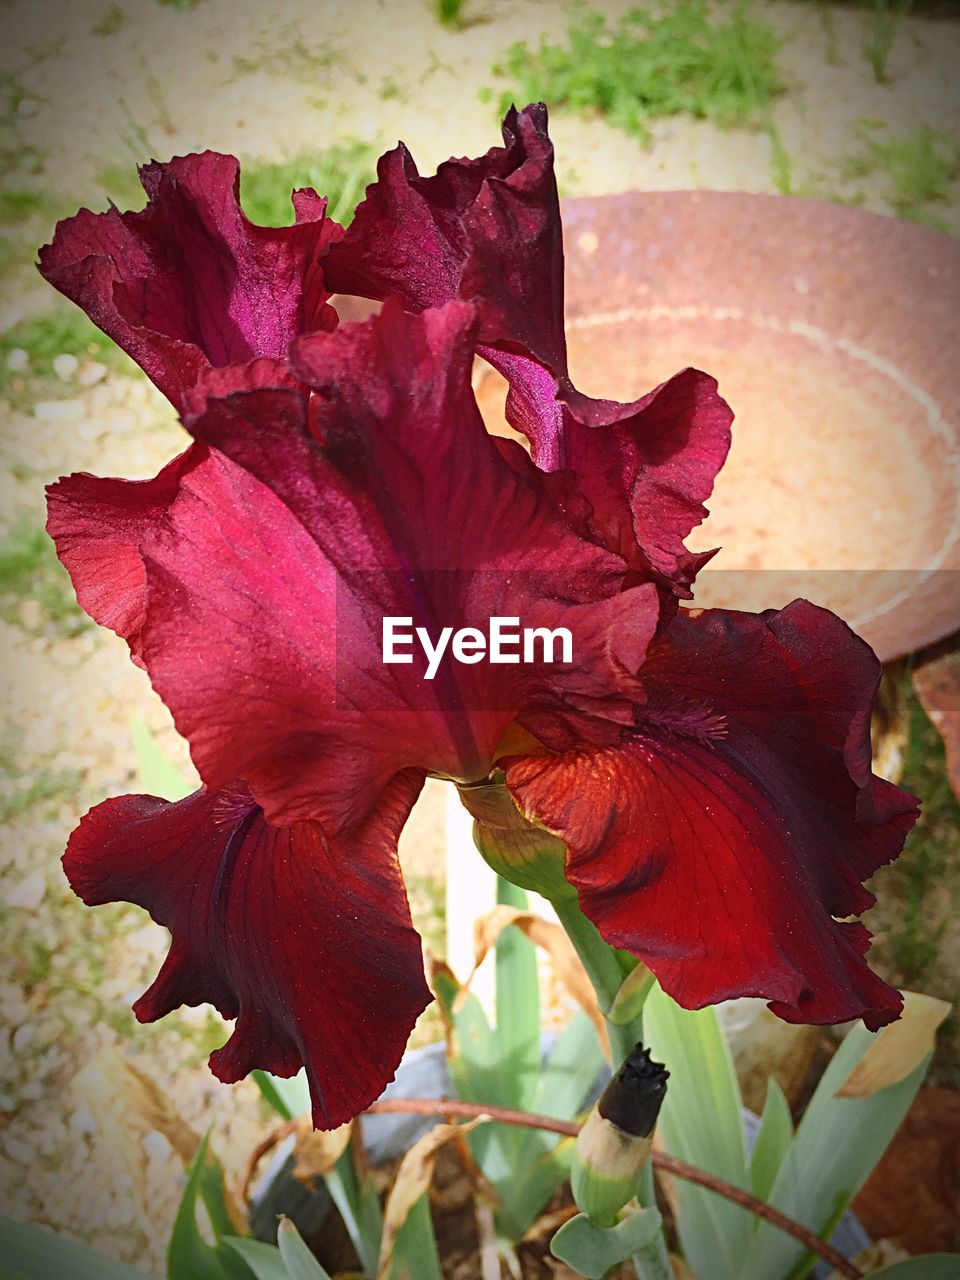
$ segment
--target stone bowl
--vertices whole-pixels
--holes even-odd
[[[855,209],[792,197],[694,191],[637,193],[569,201],[564,207],[568,334],[573,381],[586,393],[627,401],[689,364],[713,373],[736,414],[733,447],[710,500],[711,517],[687,541],[695,549],[723,548],[699,578],[695,604],[760,610],[803,596],[840,613],[887,661],[931,643],[960,626],[960,243],[928,228]],[[502,429],[504,387],[490,370],[479,378],[478,399],[491,430]]]

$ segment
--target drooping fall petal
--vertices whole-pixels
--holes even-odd
[[[475,160],[450,160],[432,177],[421,177],[405,147],[387,154],[348,232],[325,254],[324,271],[332,289],[379,299],[395,296],[414,311],[435,306],[455,297],[476,303],[480,316],[479,352],[508,379],[507,419],[530,439],[535,463],[544,471],[571,468],[606,540],[635,569],[669,585],[677,595],[686,595],[702,559],[686,551],[682,541],[706,514],[703,504],[729,448],[731,412],[718,394],[715,379],[689,368],[649,395],[627,405],[579,394],[569,379],[563,323],[563,254],[560,215],[545,108],[541,104],[508,113],[503,127],[504,145]]]
[[[600,700],[609,712],[608,737],[632,714],[636,673],[658,618],[655,592],[648,585],[621,592],[624,561],[575,534],[551,496],[551,487],[516,445],[511,460],[484,430],[469,385],[474,329],[470,309],[459,304],[414,317],[391,304],[378,317],[297,346],[297,371],[316,389],[309,405],[297,391],[264,389],[213,400],[187,426],[212,448],[210,470],[185,480],[165,520],[143,545],[150,601],[143,641],[146,665],[209,787],[222,787],[241,775],[274,822],[321,815],[332,827],[367,809],[392,773],[408,765],[467,779],[485,776],[503,730],[524,709],[564,708],[575,718],[583,701]],[[440,627],[489,629],[491,617],[522,618],[525,627],[568,628],[573,639],[571,660],[506,664],[447,661],[434,680],[427,679],[422,658],[389,667],[382,659],[382,619],[408,618],[436,639]]]
[[[156,528],[176,496],[183,478],[207,459],[207,447],[193,444],[149,481],[130,481],[76,472],[47,487],[48,509],[47,530],[56,545],[58,556],[70,574],[80,606],[99,624],[114,631],[129,644],[134,662],[142,667],[141,636],[146,604],[146,582],[140,547],[148,533]]]
[[[522,809],[568,843],[567,877],[578,890],[582,907],[610,943],[633,951],[656,973],[666,991],[687,1008],[744,995],[763,996],[786,1021],[833,1023],[861,1017],[873,1030],[898,1016],[901,996],[872,973],[863,958],[870,936],[861,924],[841,921],[866,909],[874,900],[860,882],[897,855],[917,812],[913,798],[870,773],[869,717],[880,669],[869,648],[832,615],[802,601],[780,612],[752,615],[714,611],[678,617],[650,647],[642,675],[647,697],[637,729],[616,747],[518,758],[507,763],[507,782]]]
[[[124,900],[142,906],[172,933],[171,949],[155,982],[134,1006],[140,1021],[154,1021],[181,1005],[212,1004],[237,1026],[226,1044],[211,1055],[210,1067],[221,1080],[234,1083],[256,1067],[287,1077],[306,1067],[316,1126],[330,1129],[348,1120],[374,1100],[393,1076],[415,1020],[431,998],[423,974],[420,940],[412,926],[395,852],[396,839],[420,788],[421,776],[410,770],[391,779],[369,821],[331,841],[317,822],[303,822],[287,828],[272,828],[242,786],[221,793],[198,792],[177,804],[137,794],[107,801],[90,811],[72,837],[63,863],[72,887],[88,905]]]
[[[295,225],[279,229],[250,224],[239,204],[239,165],[235,157],[205,152],[145,166],[140,176],[149,201],[143,211],[122,213],[113,207],[100,215],[85,210],[58,225],[53,241],[40,251],[40,270],[46,279],[85,311],[90,319],[127,351],[177,408],[205,368],[237,365],[259,356],[284,357],[294,335],[335,327],[336,321],[318,262],[319,253],[342,233],[326,216],[326,202],[307,189],[294,194]]]

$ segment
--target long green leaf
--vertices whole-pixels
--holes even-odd
[[[870,1274],[870,1280],[960,1280],[960,1255],[940,1253],[920,1255],[890,1265]]]
[[[740,1094],[728,1046],[714,1010],[684,1011],[656,985],[648,996],[643,1015],[644,1035],[653,1057],[667,1065],[670,1077],[659,1127],[669,1152],[747,1190],[749,1186]],[[694,1273],[715,1280],[736,1280],[752,1235],[752,1219],[746,1210],[694,1185],[678,1181],[678,1229],[684,1252]],[[774,1273],[757,1269],[751,1280]]]
[[[182,773],[161,751],[154,736],[142,719],[135,718],[130,725],[142,785],[148,793],[170,801],[180,800],[195,790]]]
[[[467,992],[453,1015],[453,1052],[448,1064],[456,1096],[462,1100],[503,1106],[510,1105],[503,1099],[509,1096],[509,1088],[505,1086],[499,1066],[497,1037],[479,1001],[471,992]],[[468,1136],[472,1153],[486,1176],[494,1183],[511,1169],[511,1150],[505,1146],[504,1125],[482,1125]]]
[[[310,1113],[311,1103],[306,1075],[302,1070],[291,1078],[281,1078],[256,1068],[251,1075],[265,1100],[283,1119],[288,1120]]]
[[[189,1170],[187,1182],[175,1220],[167,1252],[167,1266],[168,1280],[249,1280],[250,1270],[235,1252],[219,1242],[211,1244],[202,1237],[197,1220],[197,1203],[205,1188],[209,1189],[208,1156],[208,1135],[204,1135]],[[213,1200],[214,1209],[211,1215],[215,1228],[218,1224],[219,1208]],[[219,1167],[215,1169],[219,1178]]]
[[[450,1065],[451,1074],[458,1097],[465,1100],[491,1102],[502,1106],[503,1085],[498,1068],[497,1041],[480,1001],[469,991],[454,1014],[454,1045]]]
[[[397,1234],[386,1280],[443,1280],[442,1272],[429,1207],[429,1197],[425,1193],[414,1205]]]
[[[334,1166],[323,1179],[338,1211],[364,1270],[372,1275],[376,1272],[381,1242],[383,1218],[379,1197],[373,1181],[358,1169],[351,1143],[342,1153]]]
[[[68,1280],[153,1280],[149,1275],[127,1264],[116,1261],[81,1244],[63,1238],[35,1224],[17,1222],[0,1216],[0,1275],[6,1280],[51,1280],[55,1278]]]
[[[512,1173],[495,1184],[500,1201],[496,1213],[497,1230],[507,1239],[515,1241],[523,1237],[558,1190],[569,1178],[575,1140],[571,1138],[562,1138],[538,1154],[535,1150],[525,1153],[523,1162]]]
[[[583,1109],[588,1092],[598,1079],[604,1060],[596,1028],[586,1014],[578,1010],[558,1038],[552,1049],[542,1070],[532,1109],[537,1113],[560,1119],[570,1119]]]
[[[278,1228],[278,1247],[290,1280],[330,1280],[329,1274],[310,1252],[292,1221],[287,1218],[282,1218]]]
[[[770,1203],[816,1232],[822,1229],[842,1203],[849,1203],[865,1182],[891,1140],[911,1104],[926,1072],[929,1056],[907,1078],[868,1097],[836,1097],[838,1091],[872,1043],[873,1035],[860,1024],[847,1035],[823,1076],[785,1156],[769,1197]],[[757,1229],[740,1272],[740,1280],[753,1280],[757,1276],[787,1276],[804,1258],[803,1246],[764,1221]]]
[[[515,1150],[513,1167],[496,1185],[501,1201],[497,1216],[498,1224],[508,1238],[517,1239],[524,1235],[569,1175],[573,1144],[571,1140],[558,1141],[553,1135],[535,1130],[518,1130],[521,1140]],[[596,1081],[604,1062],[595,1026],[583,1012],[577,1011],[558,1039],[542,1069],[532,1108],[535,1112],[563,1119],[572,1119],[584,1106],[589,1091]]]
[[[499,1062],[503,1077],[505,1105],[524,1110],[530,1107],[536,1092],[540,1066],[540,1002],[536,946],[515,927],[509,925],[498,937],[495,948],[496,980],[496,1030]],[[528,902],[526,891],[498,877],[497,888],[497,903],[527,910]]]
[[[793,1136],[793,1124],[789,1106],[781,1088],[775,1079],[769,1077],[761,1124],[754,1143],[750,1168],[752,1192],[761,1199],[767,1200]],[[755,1220],[758,1227],[760,1218]]]
[[[260,1241],[246,1238],[224,1236],[221,1242],[235,1250],[253,1273],[257,1280],[290,1280],[289,1274],[278,1249],[274,1246]]]

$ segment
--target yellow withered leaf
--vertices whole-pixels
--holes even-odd
[[[309,1186],[315,1179],[328,1173],[334,1166],[349,1144],[352,1130],[352,1121],[332,1131],[314,1130],[309,1117],[300,1117],[293,1154],[295,1162],[292,1172],[295,1178]]]
[[[837,1093],[838,1097],[867,1097],[903,1080],[914,1071],[933,1048],[937,1029],[947,1016],[952,1006],[947,1002],[917,992],[904,992],[904,1009],[901,1018],[881,1029],[873,1043]]]
[[[499,905],[475,921],[475,946],[474,969],[463,989],[466,990],[475,972],[506,927],[512,925],[518,929],[533,943],[547,952],[553,963],[559,978],[597,1028],[602,1044],[606,1048],[608,1041],[605,1021],[600,1011],[592,985],[566,932],[560,925],[546,920],[534,913],[506,905]]]
[[[421,1138],[404,1156],[386,1201],[377,1276],[381,1280],[389,1275],[391,1259],[398,1234],[413,1208],[431,1184],[438,1150],[446,1143],[460,1137],[485,1121],[487,1117],[479,1117],[465,1124],[439,1124]]]

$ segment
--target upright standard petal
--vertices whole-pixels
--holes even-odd
[[[143,167],[140,177],[149,200],[143,211],[122,213],[114,207],[99,215],[85,210],[58,225],[53,241],[40,251],[40,270],[46,279],[85,311],[91,319],[127,352],[177,408],[205,368],[237,365],[259,356],[284,358],[293,336],[336,326],[318,260],[322,249],[341,235],[341,228],[326,217],[326,202],[308,190],[294,193],[295,225],[279,229],[251,225],[239,206],[240,169],[235,157],[205,152]]]
[[[869,718],[880,668],[868,647],[834,616],[802,601],[782,611],[756,615],[711,611],[678,617],[650,648],[641,678],[648,696],[636,728],[616,747],[516,758],[506,764],[507,783],[524,812],[568,843],[567,874],[586,913],[609,942],[632,951],[654,970],[666,991],[687,1008],[745,995],[766,997],[773,1011],[790,1022],[833,1023],[859,1017],[873,1030],[899,1016],[901,996],[871,972],[863,958],[870,938],[863,925],[842,920],[865,910],[874,899],[860,881],[897,855],[917,814],[915,799],[870,773]]]
[[[504,728],[524,710],[562,708],[575,718],[583,701],[600,701],[609,712],[608,734],[632,714],[636,673],[658,618],[656,592],[648,585],[621,592],[625,563],[618,557],[579,536],[567,522],[545,479],[515,445],[509,458],[484,429],[469,387],[474,333],[471,309],[459,304],[413,317],[392,303],[377,317],[297,346],[296,370],[314,388],[309,402],[295,391],[263,389],[212,400],[187,426],[212,449],[202,484],[187,476],[165,520],[143,545],[149,595],[143,646],[147,670],[191,747],[200,775],[214,789],[243,776],[273,822],[322,815],[332,828],[368,807],[391,774],[406,766],[467,780],[485,777]],[[531,662],[473,653],[463,662],[447,653],[431,678],[420,655],[408,650],[406,663],[384,662],[383,622],[390,616],[420,628],[434,643],[468,627],[486,633],[495,617],[518,620],[524,627],[569,630],[572,653],[549,662],[540,646]]]
[[[270,827],[242,785],[217,794],[201,791],[175,804],[141,794],[109,800],[90,811],[71,838],[63,863],[72,887],[89,906],[120,900],[140,905],[171,932],[171,949],[155,982],[133,1007],[140,1021],[154,1021],[181,1005],[211,1004],[237,1024],[228,1042],[210,1056],[210,1067],[221,1080],[234,1083],[256,1067],[287,1077],[306,1067],[316,1127],[332,1129],[370,1105],[393,1077],[415,1021],[431,997],[424,978],[420,940],[412,926],[395,850],[397,837],[420,788],[422,776],[409,771],[390,780],[370,820],[332,841],[316,821],[283,828]]]
[[[409,153],[402,146],[381,159],[378,182],[371,186],[344,238],[326,251],[324,269],[331,288],[380,299],[393,295],[414,311],[438,305],[453,297],[476,303],[481,319],[478,350],[508,380],[507,419],[530,439],[535,463],[544,471],[572,469],[609,546],[627,558],[633,569],[684,597],[703,559],[685,551],[683,540],[706,514],[703,504],[729,448],[731,412],[718,393],[715,379],[689,368],[643,398],[626,405],[579,394],[569,379],[564,332],[562,231],[545,106],[539,104],[509,113],[503,126],[504,145],[475,160],[450,160],[432,177],[421,177]]]

